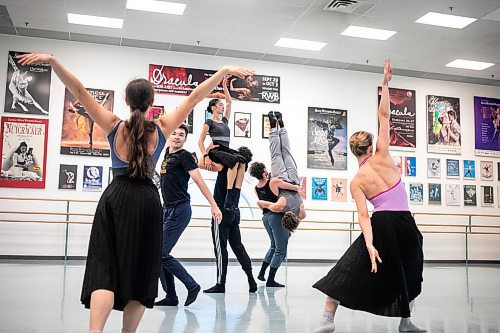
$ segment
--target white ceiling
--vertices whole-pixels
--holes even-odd
[[[353,14],[336,13],[322,10],[329,0],[170,0],[188,4],[183,16],[125,10],[126,0],[0,0],[0,4],[5,6],[11,19],[0,9],[0,33],[141,47],[275,61],[365,71],[379,71],[385,57],[390,57],[401,75],[493,85],[500,85],[500,0],[362,0]],[[413,21],[430,11],[450,14],[450,6],[454,7],[453,14],[478,18],[476,22],[461,30],[417,24]],[[67,12],[119,18],[124,18],[123,30],[73,25],[67,22]],[[340,32],[350,24],[398,31],[389,41],[378,41],[341,36]],[[329,43],[319,52],[289,49],[273,46],[280,37],[305,39]],[[496,63],[494,67],[480,71],[447,68],[443,66],[456,58]],[[29,22],[27,29],[24,22]]]

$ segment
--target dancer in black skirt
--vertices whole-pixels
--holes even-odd
[[[144,312],[145,307],[151,308],[157,295],[161,249],[162,225],[162,208],[158,192],[151,179],[156,163],[165,144],[165,138],[182,123],[197,103],[207,96],[228,73],[242,77],[252,72],[242,68],[225,66],[197,87],[175,111],[163,115],[155,122],[146,120],[154,99],[154,91],[152,86],[146,79],[135,79],[126,86],[126,102],[130,107],[131,114],[128,120],[122,121],[114,114],[103,108],[87,91],[79,80],[68,71],[52,55],[36,54],[18,56],[22,65],[37,63],[48,63],[70,92],[78,99],[89,115],[107,134],[110,144],[114,179],[102,195],[96,210],[91,233],[81,300],[85,307],[90,308],[89,332],[102,332],[111,309],[124,311],[122,332],[135,332]]]
[[[350,139],[350,149],[359,162],[359,170],[351,182],[350,189],[357,206],[359,223],[363,233],[350,247],[328,274],[312,286],[327,295],[323,316],[319,327],[314,333],[335,332],[334,315],[339,304],[351,309],[365,311],[378,315],[393,317],[401,317],[399,332],[426,332],[409,321],[414,299],[421,293],[423,264],[422,237],[409,210],[407,195],[398,170],[389,154],[390,126],[389,90],[388,85],[392,77],[391,60],[386,60],[384,67],[384,76],[378,117],[379,125],[379,134],[376,145],[376,151],[373,155],[373,135],[363,131],[354,133]],[[373,204],[374,210],[370,221],[366,200]]]

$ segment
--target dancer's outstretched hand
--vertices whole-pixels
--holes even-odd
[[[227,73],[238,77],[243,79],[244,78],[249,75],[255,74],[254,73],[254,71],[247,69],[243,67],[233,66],[225,66],[223,67],[227,72]]]
[[[27,54],[19,55],[16,57],[21,65],[27,65],[43,63],[49,63],[53,56],[49,54],[45,54],[29,53],[31,54]]]
[[[384,76],[383,83],[384,85],[389,83],[391,81],[392,77],[392,70],[391,63],[390,59],[386,59],[384,65]]]
[[[378,252],[373,245],[367,245],[367,249],[369,253],[372,267],[371,270],[372,273],[377,273],[377,261],[382,264],[382,260],[379,255]]]
[[[211,207],[211,211],[212,217],[216,220],[218,224],[220,224],[222,220],[222,214],[220,210],[217,205],[215,205]]]

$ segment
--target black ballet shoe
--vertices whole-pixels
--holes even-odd
[[[178,299],[179,298],[173,298],[165,297],[165,298],[159,301],[154,303],[155,306],[177,306],[179,302]]]
[[[276,115],[275,117],[275,113],[274,111],[270,111],[268,114],[270,125],[271,130],[272,128],[276,128],[277,120]]]
[[[201,289],[200,285],[195,285],[197,286],[193,289],[188,291],[188,293],[184,306],[188,306],[193,303],[196,299]]]
[[[268,280],[266,283],[266,287],[279,288],[285,287],[285,285],[279,283],[273,280]]]
[[[252,276],[251,280],[250,277],[248,282],[249,284],[249,292],[252,293],[256,292],[258,288],[256,281],[255,281]]]
[[[278,122],[278,123],[280,127],[284,127],[284,123],[282,117],[282,113],[278,111],[275,111],[274,113]]]
[[[205,293],[225,293],[225,285],[223,284],[219,284],[217,283],[216,285],[210,288],[203,291]]]

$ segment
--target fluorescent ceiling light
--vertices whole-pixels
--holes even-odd
[[[68,13],[68,23],[93,26],[121,29],[123,25],[123,19],[112,18],[78,14]]]
[[[179,15],[183,15],[183,13],[186,7],[186,4],[169,2],[164,1],[148,0],[127,0],[126,8],[128,9],[160,13],[169,14]]]
[[[478,19],[466,17],[453,15],[444,14],[432,12],[428,12],[428,13],[421,17],[414,22],[419,23],[426,24],[445,27],[461,29],[472,23]]]
[[[397,33],[396,31],[385,30],[381,29],[369,28],[357,26],[350,26],[342,32],[341,35],[355,37],[371,39],[382,40],[386,40],[393,36],[393,35]]]
[[[446,67],[450,67],[466,69],[477,70],[483,70],[492,66],[496,64],[492,63],[490,63],[475,61],[465,60],[461,59],[457,59],[445,65]]]
[[[301,49],[305,50],[318,51],[322,49],[326,44],[327,43],[312,41],[298,39],[286,38],[281,37],[276,43],[275,46],[290,48]]]

